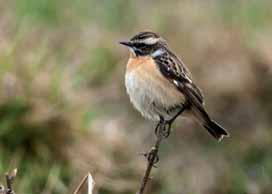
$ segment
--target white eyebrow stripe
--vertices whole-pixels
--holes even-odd
[[[165,50],[164,50],[160,48],[160,49],[155,50],[152,54],[151,52],[151,57],[153,57],[154,58],[159,56],[165,53]]]
[[[142,40],[138,40],[134,42],[143,43],[148,45],[152,45],[157,43],[160,39],[161,38],[148,37],[150,38],[148,38]]]
[[[143,41],[145,44],[151,45],[157,43],[159,40],[159,38],[155,38],[151,37],[146,39]]]

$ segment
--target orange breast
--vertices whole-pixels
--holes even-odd
[[[168,105],[172,104],[176,104],[181,102],[184,101],[184,97],[181,92],[179,92],[173,84],[162,75],[152,57],[130,57],[130,58],[127,65],[127,73],[132,73],[137,75],[137,77],[147,86],[142,86],[144,87],[148,86],[156,94],[152,94],[154,95],[162,101],[162,104]]]
[[[143,66],[153,66],[155,65],[153,59],[150,57],[138,57],[130,56],[127,66],[127,71],[129,72],[135,70],[139,68],[147,68]]]

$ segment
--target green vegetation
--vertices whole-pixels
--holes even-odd
[[[213,141],[204,130],[189,122],[182,120],[175,123],[175,130],[162,148],[159,168],[155,172],[149,193],[242,194],[269,194],[272,189],[272,156],[271,149],[272,142],[271,103],[272,89],[271,70],[272,60],[271,55],[272,3],[268,0],[231,1],[227,0],[215,1],[161,1],[103,0],[99,1],[75,0],[11,0],[7,2],[0,2],[0,175],[17,166],[19,170],[14,189],[18,193],[46,193],[58,194],[69,193],[82,176],[89,171],[94,175],[100,193],[135,193],[145,166],[144,162],[137,153],[145,151],[153,143],[152,125],[135,112],[130,104],[123,85],[125,66],[128,56],[127,50],[118,45],[118,41],[129,38],[138,31],[147,30],[157,31],[169,41],[170,45],[182,58],[192,72],[195,80],[205,93],[208,110],[230,131],[232,137],[219,144]]]

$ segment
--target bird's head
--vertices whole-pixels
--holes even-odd
[[[133,55],[137,57],[140,56],[146,56],[150,55],[150,56],[154,57],[157,55],[161,54],[163,50],[167,45],[165,40],[157,34],[153,32],[141,32],[136,35],[132,37],[129,41],[121,41],[120,44],[127,46],[133,54]]]

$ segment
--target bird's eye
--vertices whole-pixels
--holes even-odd
[[[147,45],[142,42],[138,42],[134,43],[134,46],[138,48],[143,48],[147,46]]]

